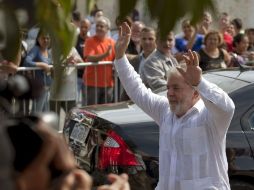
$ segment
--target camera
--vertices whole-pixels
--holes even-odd
[[[28,116],[30,117],[13,118],[9,119],[6,123],[6,130],[12,145],[14,149],[15,156],[14,157],[13,165],[15,170],[19,172],[22,172],[34,159],[37,156],[41,149],[43,142],[43,140],[41,136],[34,130],[36,126],[35,126],[39,119],[37,117],[33,116]]]

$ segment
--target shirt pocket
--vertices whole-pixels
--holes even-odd
[[[184,128],[183,131],[183,151],[185,155],[199,155],[207,153],[207,135],[206,131],[205,126],[201,126],[199,127],[194,127]]]

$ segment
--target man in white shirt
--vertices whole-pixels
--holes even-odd
[[[184,68],[179,66],[173,67],[169,72],[167,87],[167,97],[163,97],[155,94],[145,87],[140,77],[129,63],[124,53],[128,45],[131,32],[129,27],[124,23],[121,28],[119,39],[116,44],[116,55],[115,66],[122,84],[130,98],[144,111],[153,118],[160,128],[159,151],[159,181],[155,190],[229,190],[230,188],[227,170],[228,168],[225,150],[226,146],[226,134],[231,120],[233,116],[235,106],[233,102],[225,92],[214,84],[210,83],[202,77],[202,71],[199,66],[198,55],[194,52],[190,51],[184,56],[186,64]]]

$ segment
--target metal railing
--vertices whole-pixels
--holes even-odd
[[[60,92],[57,97],[52,97],[52,92],[55,85],[51,85],[47,88],[46,101],[46,110],[42,111],[53,111],[57,112],[58,103],[66,112],[71,108],[63,105],[68,105],[69,102],[75,103],[70,106],[87,106],[87,101],[89,94],[84,94],[90,86],[83,85],[84,88],[83,91],[78,91],[77,88],[77,70],[82,69],[84,70],[92,66],[95,68],[94,73],[95,79],[94,77],[95,86],[94,91],[95,89],[95,100],[96,100],[95,104],[97,104],[98,96],[99,89],[97,88],[99,80],[97,81],[99,73],[97,71],[98,66],[104,66],[104,72],[106,72],[106,66],[113,64],[109,61],[105,61],[101,62],[87,62],[70,65],[65,66],[62,86]],[[43,110],[37,110],[38,106],[38,99],[29,98],[31,99],[19,100],[13,99],[12,104],[13,110],[17,110],[17,106],[19,103],[19,110],[24,114],[30,114],[34,112],[39,112]],[[105,103],[118,102],[121,89],[119,80],[118,79],[117,74],[114,70],[112,65],[112,69],[114,80],[114,85],[112,91],[112,97],[113,97],[112,101],[107,102],[108,97],[105,97]],[[19,67],[17,74],[23,75],[30,78],[30,80],[34,81],[38,80],[35,73],[42,69],[35,67]],[[69,96],[65,94],[65,91],[73,96],[73,92],[76,94],[75,97],[66,97]],[[51,103],[55,103],[55,108],[52,108]],[[68,75],[70,70],[73,72],[71,76]],[[44,81],[46,81],[45,77],[50,76],[45,74]],[[67,81],[69,76],[70,78],[71,81]],[[106,75],[104,75],[104,80],[106,80]],[[108,87],[104,87],[105,92]],[[83,102],[79,97],[83,97]],[[54,80],[54,77],[51,78]],[[88,79],[83,79],[86,80]],[[68,85],[69,82],[69,87]]]

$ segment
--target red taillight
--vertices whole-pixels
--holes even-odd
[[[101,169],[105,169],[109,166],[135,166],[140,165],[137,161],[135,155],[131,152],[126,144],[122,138],[113,131],[109,131],[107,135],[109,135],[108,136],[101,147],[99,155],[99,166],[97,166]]]

